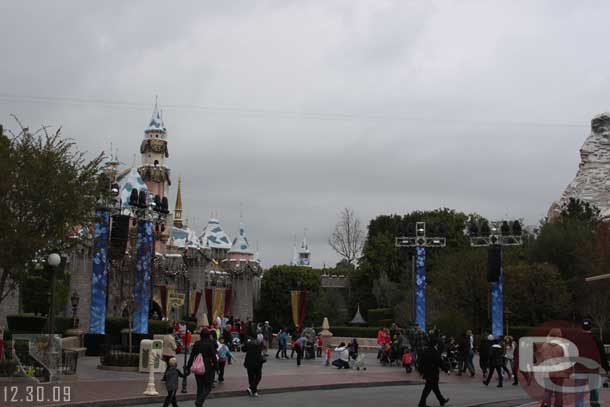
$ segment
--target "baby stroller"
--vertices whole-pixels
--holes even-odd
[[[363,370],[367,370],[366,366],[365,365],[365,354],[363,353],[358,353],[358,354],[355,359],[354,359],[350,357],[349,362],[349,364],[350,368],[358,370],[362,369]]]
[[[234,332],[230,335],[232,335],[231,346],[232,344],[232,349],[236,350],[234,351],[239,351],[241,347],[241,342],[239,334],[240,333]]]

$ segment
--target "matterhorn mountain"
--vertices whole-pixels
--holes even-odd
[[[596,206],[599,210],[602,218],[610,218],[610,113],[603,113],[594,117],[591,122],[591,133],[586,140],[580,150],[581,161],[575,178],[567,187],[559,200],[553,203],[550,208],[548,214],[549,219],[556,218],[567,205],[572,197]]]

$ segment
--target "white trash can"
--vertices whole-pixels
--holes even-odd
[[[139,367],[139,372],[149,372],[149,353],[152,352],[153,354],[153,371],[156,373],[161,373],[165,372],[165,364],[162,359],[163,341],[158,339],[151,340],[149,339],[145,339],[140,342]]]

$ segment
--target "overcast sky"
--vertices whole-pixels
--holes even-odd
[[[47,1],[4,1],[0,5],[0,122],[13,129],[12,112],[32,128],[44,124],[63,127],[63,133],[92,154],[115,146],[125,164],[140,163],[139,146],[157,94],[167,127],[172,175],[183,179],[183,200],[187,218],[200,234],[211,212],[217,212],[231,238],[237,233],[241,203],[250,242],[259,244],[264,265],[290,262],[294,234],[300,238],[307,227],[314,266],[331,265],[338,260],[326,242],[343,207],[353,208],[366,224],[375,215],[447,207],[495,218],[521,218],[536,224],[574,176],[579,162],[578,150],[589,132],[591,116],[610,109],[610,54],[608,50],[610,3],[602,1],[340,1]]]

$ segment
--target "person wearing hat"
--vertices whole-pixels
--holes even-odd
[[[423,349],[420,354],[417,366],[420,373],[425,381],[425,385],[419,402],[418,407],[427,407],[426,400],[430,393],[433,392],[438,400],[441,406],[445,405],[450,401],[441,394],[439,387],[439,376],[440,370],[442,370],[449,374],[449,366],[442,360],[441,355],[437,347],[437,343],[431,340],[427,340]]]
[[[581,357],[590,359],[598,363],[600,367],[604,370],[607,377],[610,368],[603,344],[601,342],[592,332],[592,321],[589,319],[584,319],[582,323],[582,329],[581,336],[577,342],[579,344],[584,344],[579,347],[579,356]],[[600,407],[599,394],[599,388],[591,388],[589,391],[590,407]],[[575,404],[575,407],[584,407],[584,393],[577,393]],[[581,385],[586,385],[586,383],[582,383]],[[586,346],[587,343],[591,346]],[[577,370],[580,367],[576,366]]]

